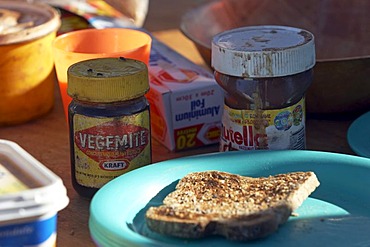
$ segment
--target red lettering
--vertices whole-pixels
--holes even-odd
[[[243,143],[243,139],[244,139],[242,134],[239,132],[235,132],[234,135],[234,140],[236,144],[241,145]]]
[[[253,140],[253,127],[251,126],[243,126],[244,141],[244,145],[247,146],[252,146],[254,145]]]
[[[231,129],[226,129],[226,127],[224,125],[223,128],[222,134],[224,139],[232,143],[234,143],[238,145],[244,145],[245,147],[252,146],[252,148],[254,144],[253,133],[253,126],[244,126],[243,125],[242,132],[236,131],[230,128]]]

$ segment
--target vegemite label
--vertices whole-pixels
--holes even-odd
[[[134,169],[151,163],[150,132],[149,111],[147,110],[142,112],[128,116],[113,118],[97,118],[76,114],[74,116],[74,148],[73,152],[74,160],[75,176],[78,183],[83,186],[95,188],[99,188],[114,178]]]
[[[304,98],[297,103],[291,106],[282,109],[264,110],[245,110],[233,109],[225,105],[222,120],[222,131],[220,141],[220,151],[245,150],[268,149],[268,150],[305,149],[305,107]]]

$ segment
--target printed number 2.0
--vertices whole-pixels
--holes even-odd
[[[195,139],[196,133],[188,133],[190,134],[181,135],[177,137],[176,143],[177,149],[181,150],[181,149],[194,147],[196,143],[195,144]]]

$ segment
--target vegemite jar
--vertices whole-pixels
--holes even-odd
[[[113,179],[132,170],[151,163],[151,144],[149,104],[145,97],[145,93],[149,90],[148,71],[146,64],[133,59],[117,58],[101,58],[97,59],[87,60],[71,65],[68,70],[68,81],[67,92],[73,98],[69,106],[68,119],[69,123],[70,139],[72,182],[74,188],[81,196],[92,197],[98,189]]]
[[[305,149],[306,144],[305,137],[305,100],[304,96],[313,79],[313,68],[315,64],[315,52],[314,37],[312,33],[298,28],[282,26],[249,26],[225,31],[213,37],[212,44],[212,65],[217,83],[225,90],[224,107],[222,119],[222,132],[220,140],[220,151],[267,149],[273,150],[280,149]]]

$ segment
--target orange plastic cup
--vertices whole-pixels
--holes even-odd
[[[152,40],[150,36],[146,33],[138,30],[122,28],[109,28],[105,29],[89,29],[74,31],[58,36],[53,43],[53,50],[55,67],[65,114],[68,120],[68,106],[71,101],[71,97],[67,95],[67,69],[73,64],[80,61],[96,58],[111,57],[121,57],[130,58],[142,61],[148,65]]]

